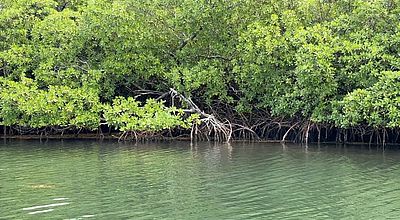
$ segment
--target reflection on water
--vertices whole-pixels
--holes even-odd
[[[392,218],[397,219],[400,214],[400,162],[400,152],[375,150],[361,147],[313,146],[306,148],[294,145],[234,143],[230,145],[226,144],[202,143],[191,145],[185,142],[138,144],[120,144],[112,142],[66,141],[51,141],[47,143],[14,141],[0,144],[0,219],[157,219],[339,219],[353,218],[358,219],[373,219]]]

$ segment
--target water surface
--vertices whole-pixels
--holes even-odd
[[[75,141],[51,141],[44,143],[33,141],[0,142],[0,219],[391,219],[397,219],[400,215],[400,152],[393,150],[370,149],[362,147],[324,146],[310,146],[306,149],[302,146],[258,143],[254,144],[234,143],[230,145],[225,144],[203,143],[192,145],[187,142],[132,144],[120,144],[113,142]]]

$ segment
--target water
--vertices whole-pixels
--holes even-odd
[[[294,145],[283,146],[279,144],[252,144],[234,143],[230,145],[223,144],[203,143],[192,146],[186,142],[141,144],[120,144],[113,142],[65,141],[51,141],[47,143],[19,141],[4,143],[0,142],[0,219],[391,219],[398,219],[400,215],[400,152],[393,150],[370,149],[361,147],[311,146],[307,149]]]

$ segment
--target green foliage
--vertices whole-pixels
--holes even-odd
[[[375,127],[379,127],[400,128],[400,72],[384,72],[376,84],[366,89],[358,89],[347,95],[342,100],[335,103],[336,107],[332,115],[333,118],[337,124],[343,127],[348,127],[363,124]]]
[[[398,70],[399,66],[398,47],[392,47],[399,44],[398,25],[395,21],[399,17],[394,14],[400,6],[395,2],[377,1],[373,3],[362,1],[347,3],[340,1],[333,3],[323,3],[319,1],[298,1],[305,4],[294,5],[289,10],[284,7],[277,11],[271,13],[270,18],[257,20],[250,24],[247,30],[241,34],[238,46],[239,55],[234,61],[234,71],[238,76],[236,81],[243,93],[238,106],[238,110],[245,111],[251,111],[250,106],[267,109],[275,116],[306,118],[313,121],[325,123],[335,122],[339,126],[348,126],[351,115],[342,115],[338,109],[338,103],[349,93],[373,89],[377,81],[383,81],[382,72]],[[369,121],[370,125],[390,126],[383,121],[377,121],[373,123]],[[359,105],[358,109],[368,109],[367,105]],[[363,122],[355,120],[351,125],[356,125]],[[353,112],[355,117],[363,117]],[[336,120],[339,116],[344,120]]]
[[[400,27],[399,23],[400,5],[399,0],[345,0],[329,1],[307,0],[280,0],[262,1],[240,0],[225,1],[161,0],[148,1],[136,0],[3,0],[0,4],[0,107],[2,124],[37,128],[51,126],[90,128],[98,128],[102,115],[110,126],[114,126],[123,131],[156,131],[176,127],[187,128],[195,118],[183,119],[183,113],[178,109],[165,107],[163,103],[153,101],[154,95],[142,96],[137,91],[153,94],[165,92],[172,88],[192,99],[201,107],[223,114],[227,112],[251,113],[262,110],[276,117],[302,119],[344,127],[366,124],[377,127],[399,127],[399,122],[396,74],[400,69]],[[140,101],[121,97],[140,97]]]
[[[139,131],[156,132],[177,127],[178,126],[185,128],[189,128],[194,120],[196,119],[196,116],[190,117],[186,120],[182,118],[184,114],[183,111],[173,107],[164,107],[163,102],[159,102],[153,99],[148,99],[142,107],[141,103],[135,100],[131,97],[127,98],[117,97],[113,100],[113,105],[106,105],[104,111],[104,116],[106,123],[124,132],[131,131]]]
[[[240,55],[235,62],[235,70],[240,76],[238,83],[246,92],[242,100],[247,105],[254,100],[258,103],[258,107],[271,109],[272,113],[276,115],[309,117],[320,104],[336,93],[337,85],[335,78],[335,69],[333,65],[335,49],[332,34],[328,28],[318,25],[308,28],[302,28],[300,22],[291,11],[286,11],[281,18],[273,14],[268,24],[264,25],[258,22],[251,25],[248,30],[241,37],[241,43],[239,47]]]
[[[0,100],[0,116],[1,124],[9,126],[18,125],[33,128],[39,128],[55,126],[77,128],[97,129],[100,122],[100,117],[101,105],[99,101],[97,91],[83,87],[79,89],[74,89],[64,86],[51,86],[46,90],[39,89],[35,82],[27,78],[23,78],[21,82],[16,82],[9,80],[1,79]]]

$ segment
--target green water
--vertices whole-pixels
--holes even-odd
[[[234,143],[230,145],[203,143],[191,146],[186,142],[141,144],[120,144],[113,142],[68,141],[51,141],[46,143],[14,141],[5,143],[0,142],[0,219],[391,219],[400,219],[400,152],[393,150],[385,151],[360,147],[311,146],[307,149],[294,145],[283,146],[278,144],[252,144]]]

